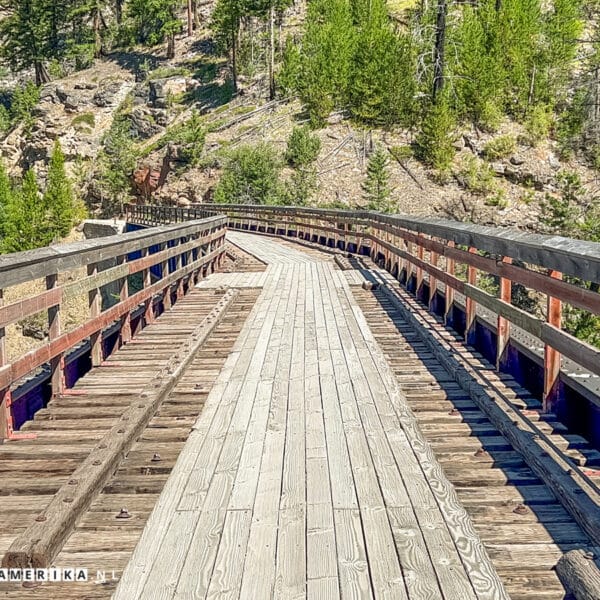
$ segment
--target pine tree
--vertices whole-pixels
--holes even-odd
[[[392,30],[387,13],[386,3],[382,0],[372,0],[369,13],[358,30],[348,90],[348,99],[352,114],[362,122],[370,124],[387,126],[399,122],[410,125],[413,109],[413,99],[416,92],[414,74],[413,55],[408,37],[398,35]]]
[[[40,200],[40,194],[34,170],[28,170],[23,179],[21,187],[14,192],[9,208],[7,221],[8,229],[6,236],[6,252],[14,252],[28,250],[48,245],[54,239],[47,220],[43,204]]]
[[[350,74],[355,45],[356,33],[353,26],[351,9],[347,0],[317,0],[309,3],[306,33],[302,45],[302,59],[301,72],[298,80],[300,84],[299,93],[314,121],[319,122],[328,116],[333,110],[344,106],[350,83]]]
[[[58,139],[56,140],[50,162],[46,187],[42,203],[47,212],[50,228],[54,236],[65,237],[73,227],[75,210],[73,189],[65,170],[65,157]]]
[[[53,21],[50,9],[52,5],[46,0],[5,0],[2,8],[6,11],[6,15],[0,22],[1,54],[8,62],[13,70],[17,71],[34,67],[37,86],[47,82],[51,79],[46,66],[47,61],[59,55],[59,49],[55,38]]]
[[[5,252],[6,242],[6,237],[10,229],[8,221],[13,197],[12,187],[3,161],[0,161],[0,253]]]
[[[140,43],[154,45],[167,41],[167,58],[175,58],[175,35],[181,31],[182,23],[177,17],[177,10],[179,3],[175,0],[129,0],[129,14],[133,20],[137,38]]]
[[[362,185],[363,195],[364,199],[368,202],[368,209],[383,212],[390,212],[390,198],[388,166],[389,162],[388,156],[383,148],[377,147],[374,153],[370,156],[367,167],[367,175],[365,180]]]
[[[218,42],[221,47],[230,53],[233,88],[237,92],[238,84],[238,49],[240,25],[242,17],[246,9],[243,0],[218,0],[212,15],[211,27],[214,32]]]

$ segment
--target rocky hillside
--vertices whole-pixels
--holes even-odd
[[[120,200],[146,201],[186,206],[193,202],[210,201],[221,172],[224,154],[243,145],[252,145],[266,141],[283,154],[292,128],[308,119],[297,99],[268,102],[268,82],[264,70],[240,74],[238,94],[233,94],[227,62],[217,50],[208,29],[200,28],[192,38],[181,36],[177,41],[175,59],[164,59],[164,48],[109,55],[89,68],[43,86],[30,126],[18,126],[1,141],[0,148],[12,175],[32,167],[43,179],[54,140],[60,139],[72,176],[94,215],[117,209],[103,201],[108,192],[100,184],[99,162],[116,117],[126,120],[129,138],[127,143],[135,157],[135,166],[127,175],[130,187]],[[316,133],[322,142],[316,165],[318,184],[313,203],[362,206],[362,187],[369,155],[378,144],[390,151],[389,171],[393,205],[398,212],[426,215],[434,214],[484,223],[536,228],[541,201],[559,190],[561,173],[566,170],[578,173],[588,196],[596,194],[597,173],[575,160],[561,162],[556,143],[546,139],[532,141],[523,127],[506,119],[495,134],[485,134],[474,128],[457,132],[455,146],[458,151],[450,171],[443,179],[412,157],[410,147],[415,133],[401,128],[390,131],[360,127],[341,114],[333,114]],[[182,148],[175,132],[197,112],[207,133],[201,157],[193,167],[181,158]],[[297,30],[304,17],[302,5],[289,9],[281,25],[280,39]],[[205,6],[202,23],[206,23],[212,6]]]

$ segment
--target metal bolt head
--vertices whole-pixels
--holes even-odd
[[[41,514],[42,515],[38,515],[35,519],[35,521],[40,522],[44,522],[48,519],[47,518],[45,515]]]
[[[127,519],[131,517],[130,513],[129,513],[127,508],[123,507],[125,508],[121,508],[120,512],[117,514],[115,518],[120,519]]]
[[[525,505],[520,503],[514,508],[512,512],[516,514],[523,515],[528,514],[529,510]]]
[[[152,462],[160,462],[162,459],[159,453],[154,453],[152,458],[151,461]]]

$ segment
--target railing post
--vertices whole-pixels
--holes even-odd
[[[50,360],[51,376],[51,381],[52,395],[55,396],[62,394],[65,388],[64,367],[64,354],[62,352]],[[61,304],[48,308],[47,314],[49,331],[48,336],[50,343],[61,335],[61,316],[60,312]],[[46,277],[46,288],[49,290],[58,286],[58,274],[53,274]]]
[[[170,309],[172,305],[171,296],[171,286],[170,284],[163,288],[163,305],[165,311]],[[161,262],[161,273],[163,279],[167,278],[169,275],[169,258]],[[161,246],[161,250],[168,250],[168,243],[164,242]]]
[[[471,298],[466,295],[465,306],[465,315],[466,319],[464,336],[466,344],[471,344],[474,340],[475,329],[476,325],[476,302]],[[471,265],[467,265],[467,283],[474,286],[477,286],[477,269]],[[469,247],[469,253],[474,254],[478,251],[475,247]]]
[[[182,297],[184,293],[183,284],[183,278],[179,272],[177,283],[176,296],[178,300]],[[177,255],[176,264],[176,271],[180,272],[183,266],[183,256],[181,253]],[[180,237],[178,240],[178,245],[181,246],[182,241]]]
[[[510,322],[505,318],[499,315],[497,321],[497,341],[496,364],[496,368],[499,372],[506,366],[507,352],[510,336]],[[501,276],[500,283],[499,296],[500,300],[510,304],[512,296],[512,281]],[[511,257],[504,257],[501,262],[508,264],[512,263]]]
[[[552,411],[557,400],[560,369],[561,363],[561,356],[559,352],[549,345],[545,343],[544,352],[544,377],[543,408],[544,412],[548,412]],[[546,321],[550,325],[560,329],[562,321],[562,304],[560,300],[549,295],[547,296],[547,316]],[[562,279],[562,273],[551,269],[548,274],[552,279]]]
[[[453,318],[453,312],[455,292],[454,288],[446,283],[445,288],[445,298],[444,321],[447,326],[452,324]],[[446,273],[450,276],[455,277],[455,260],[447,256],[446,259]],[[448,241],[448,247],[454,247],[455,245],[454,241]]]
[[[437,279],[430,274],[429,281],[429,297],[428,306],[430,311],[433,312],[435,308],[435,304],[437,289]],[[430,264],[437,268],[439,259],[439,254],[434,251],[430,251]]]
[[[147,325],[154,322],[153,299],[151,295],[144,303],[145,307],[144,312],[144,321]],[[142,271],[143,284],[143,288],[146,289],[150,287],[152,282],[151,277],[151,268],[147,268]],[[142,257],[148,257],[150,253],[150,248],[148,247],[142,250]]]
[[[4,389],[0,389],[0,440],[14,440],[33,439],[37,437],[35,433],[20,432],[15,433],[13,427],[13,422],[11,406],[12,404],[12,396],[10,387]],[[6,352],[5,339],[5,328],[0,328],[0,368],[8,363],[8,357]],[[0,288],[0,307],[3,303],[3,290]]]
[[[10,409],[8,396],[11,392],[7,389],[3,390],[0,390],[0,439],[4,439],[9,437],[9,413]],[[6,343],[5,336],[6,335],[5,328],[0,328],[0,368],[6,365],[7,363]],[[0,288],[0,307],[4,303],[3,299],[4,291]]]
[[[91,350],[91,362],[92,366],[98,366],[103,362],[102,343],[102,331],[98,331],[91,334],[90,338]],[[97,287],[89,291],[88,295],[89,309],[89,314],[91,321],[101,314],[101,290]],[[87,270],[88,276],[96,275],[98,272],[98,263],[88,265]]]
[[[131,313],[128,309],[121,318],[120,337],[122,343],[126,343],[130,341],[132,336],[131,327]],[[119,299],[121,303],[127,300],[129,296],[128,278],[126,274],[119,282]],[[127,259],[126,255],[122,255],[117,260],[117,264],[124,264]]]
[[[424,272],[422,267],[418,265],[416,268],[416,285],[415,295],[418,299],[421,293],[424,279]],[[420,261],[424,261],[424,249],[423,245],[419,242],[417,245],[417,257]],[[423,237],[423,234],[418,234],[419,240]]]

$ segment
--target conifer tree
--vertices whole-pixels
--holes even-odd
[[[47,212],[51,230],[54,236],[64,237],[69,233],[74,223],[74,196],[72,186],[65,170],[65,157],[58,139],[56,140],[50,162],[46,187],[42,203]]]
[[[9,252],[14,252],[28,250],[47,245],[52,241],[53,236],[47,220],[43,204],[40,200],[40,195],[37,181],[33,170],[28,170],[23,178],[21,187],[15,190],[9,206],[7,225],[8,230],[6,235],[5,250]]]
[[[392,30],[387,13],[387,6],[384,0],[373,0],[369,3],[370,11],[365,17],[358,30],[348,89],[348,99],[352,114],[364,123],[388,126],[399,122],[410,123],[414,96],[416,91],[414,83],[414,68],[410,43],[407,37],[398,35]]]
[[[245,8],[244,0],[218,0],[212,15],[211,27],[215,33],[218,42],[223,49],[230,53],[230,57],[233,87],[234,91],[237,91],[238,85],[238,47],[240,24]]]
[[[0,22],[1,54],[15,71],[34,67],[37,86],[47,82],[51,79],[46,66],[46,61],[58,56],[58,49],[53,38],[53,27],[49,3],[45,0],[5,0],[2,8],[6,11],[6,15]]]
[[[362,185],[363,195],[364,199],[368,202],[368,209],[383,212],[390,212],[390,206],[389,174],[388,169],[389,159],[384,149],[378,146],[374,153],[370,156],[367,167],[367,175],[365,180]]]
[[[177,0],[129,0],[129,13],[133,20],[138,41],[144,44],[155,45],[167,41],[167,58],[175,58],[175,35],[182,29],[182,23],[177,17],[177,10],[178,4]]]
[[[347,0],[316,0],[309,4],[307,28],[302,47],[302,62],[300,75],[298,80],[300,84],[300,95],[307,106],[312,118],[316,121],[326,118],[333,110],[344,106],[350,83],[351,62],[354,52],[356,32],[353,26],[350,6]]]
[[[6,237],[9,231],[9,226],[8,222],[12,200],[12,187],[3,161],[0,161],[0,253],[5,251],[6,241]]]

